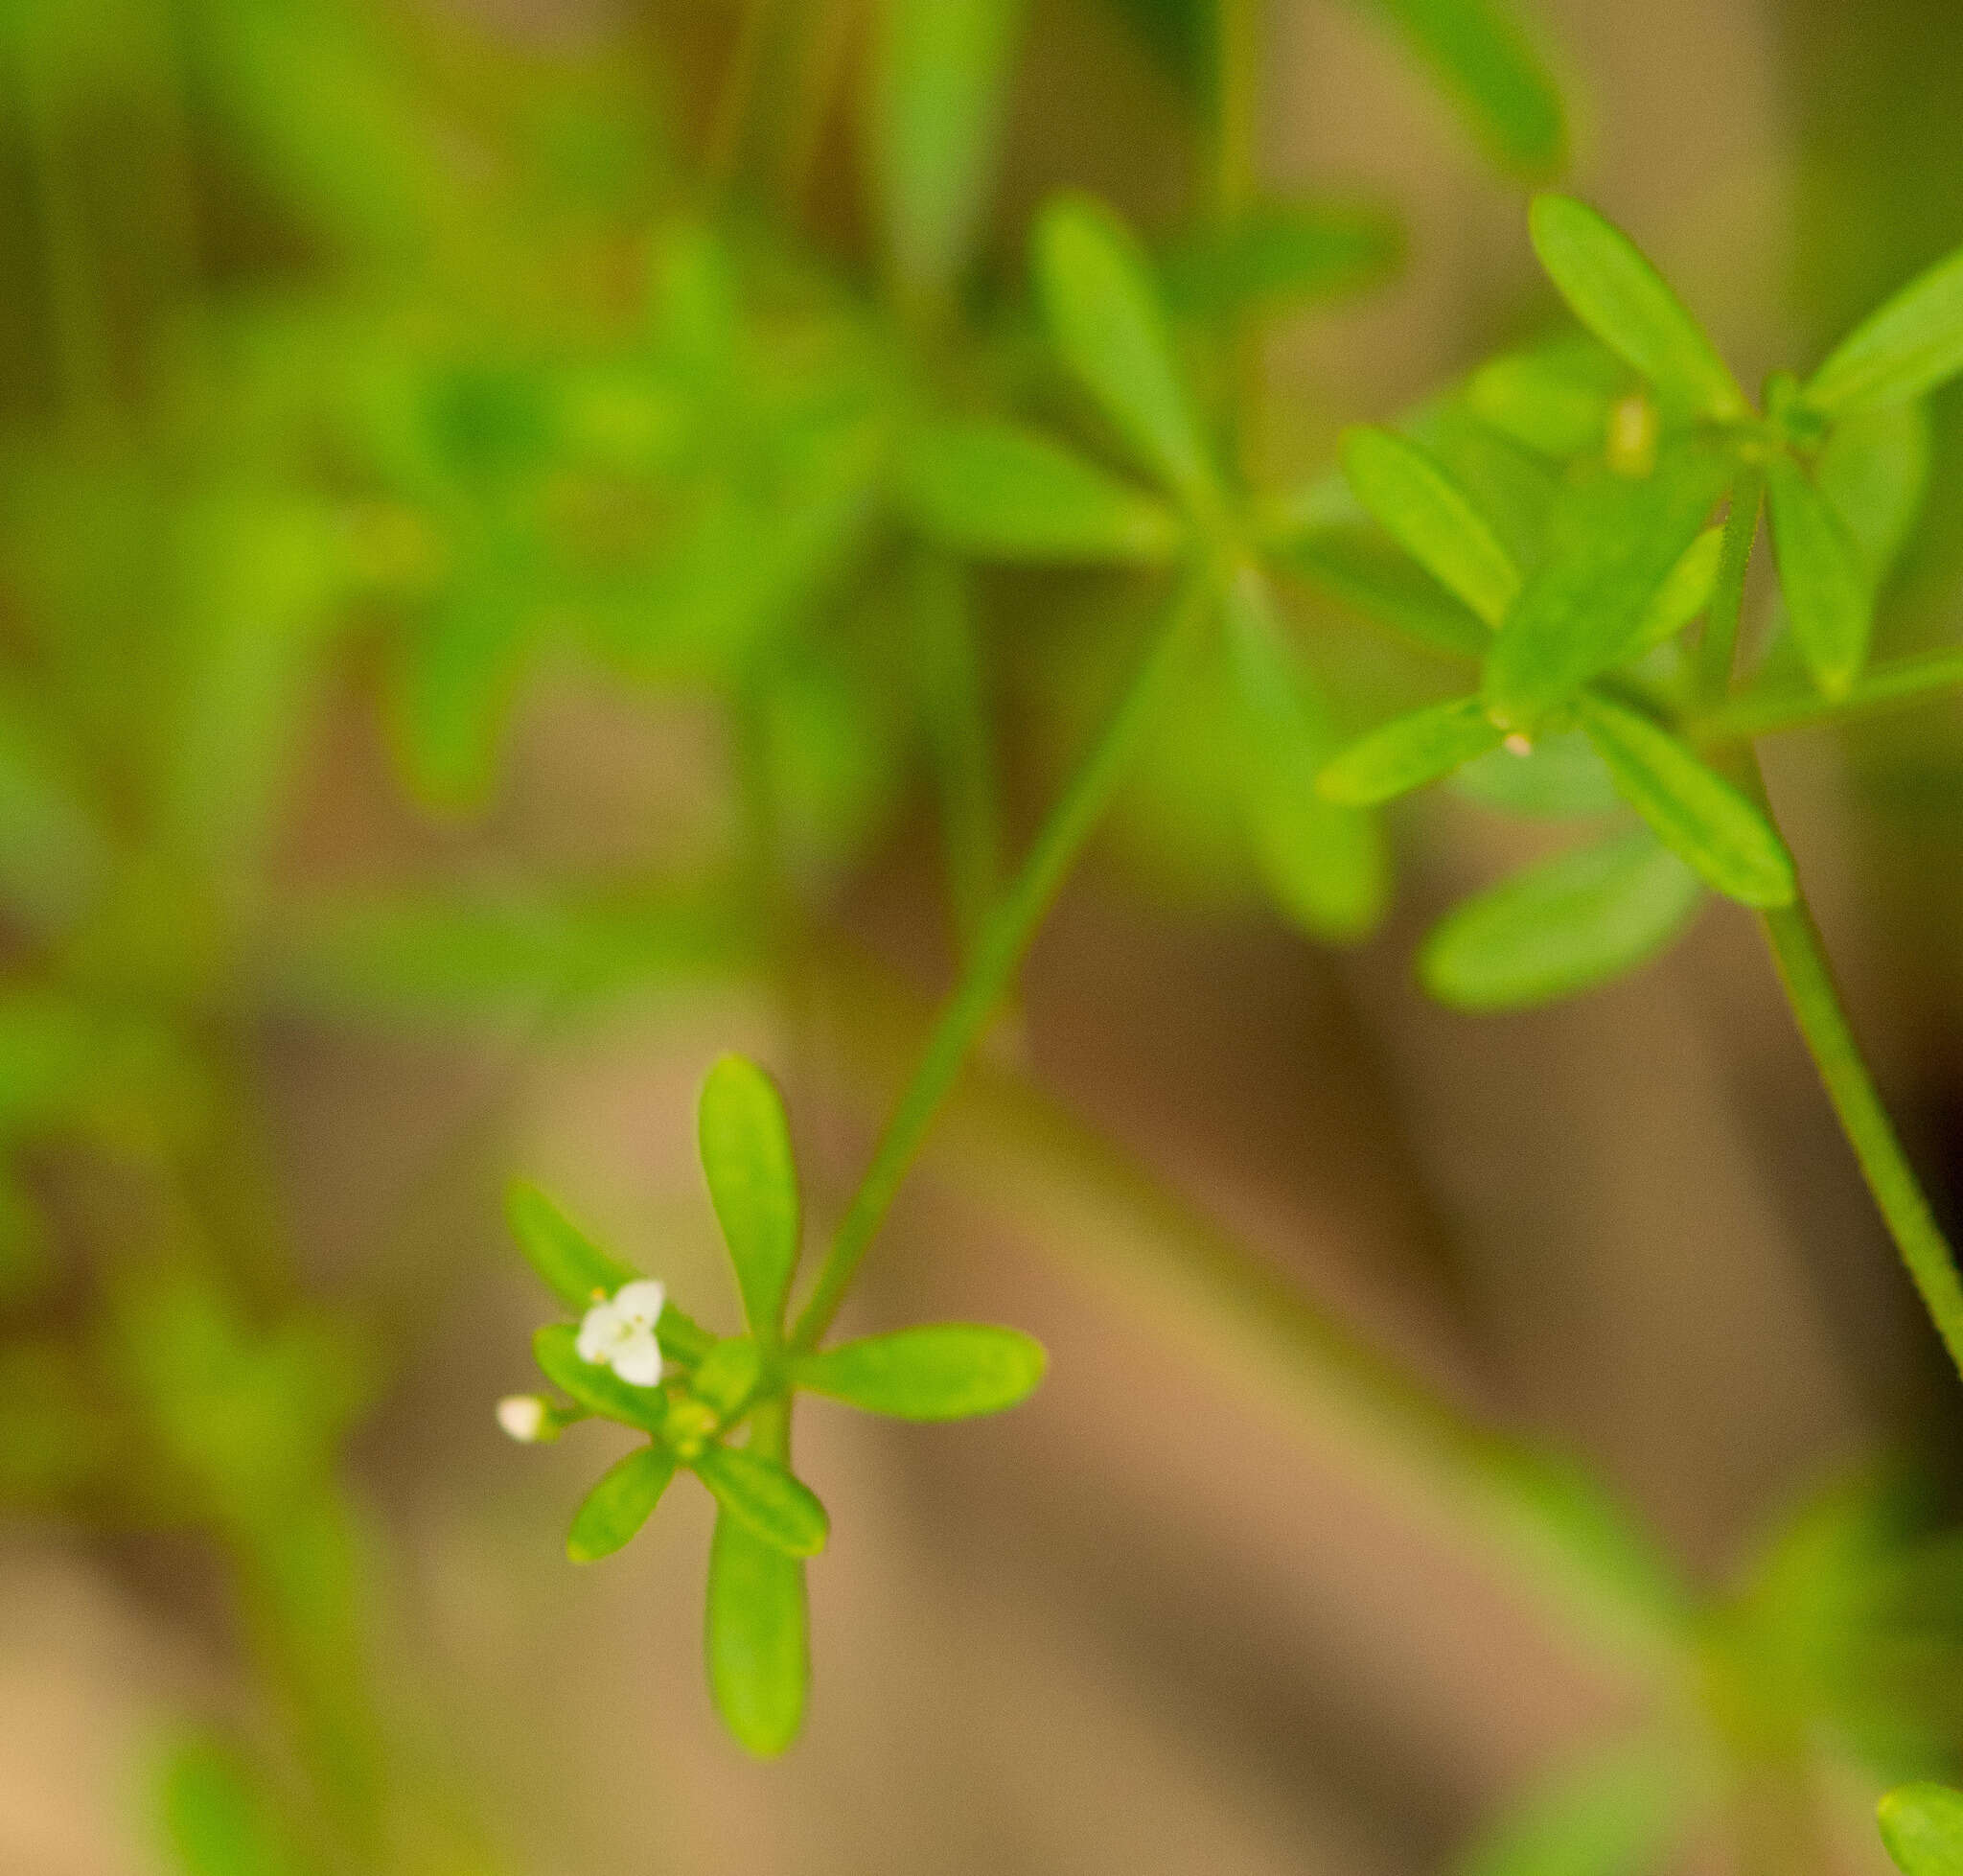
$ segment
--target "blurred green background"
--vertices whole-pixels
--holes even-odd
[[[621,1557],[575,1571],[561,1540],[603,1436],[530,1453],[497,1431],[539,1308],[497,1218],[507,1177],[537,1177],[705,1316],[733,1314],[691,1143],[696,1083],[719,1050],[750,1050],[783,1079],[818,1220],[835,1218],[953,961],[1136,645],[1143,576],[963,569],[922,548],[898,493],[922,410],[1011,407],[1110,452],[1045,352],[1025,290],[1028,221],[1057,187],[1097,191],[1141,227],[1259,486],[1325,471],[1345,424],[1387,418],[1556,317],[1525,239],[1526,188],[1559,178],[1636,234],[1742,370],[1813,359],[1858,313],[1963,237],[1963,13],[1946,0],[1541,0],[1513,13],[1466,0],[13,0],[0,13],[0,1869],[12,1876],[711,1872],[1870,1870],[1877,1778],[1958,1770],[1963,1725],[1958,1403],[1744,920],[1715,908],[1668,960],[1586,1001],[1476,1022],[1421,1000],[1408,960],[1441,908],[1546,844],[1471,799],[1439,796],[1393,817],[1397,901],[1368,944],[1313,943],[1267,905],[1232,800],[1230,734],[1199,677],[1036,949],[1020,996],[903,1197],[848,1318],[866,1327],[968,1313],[1039,1333],[1051,1378],[1016,1415],[944,1432],[809,1413],[799,1456],[839,1527],[812,1578],[818,1692],[805,1739],[777,1765],[749,1764],[715,1727],[698,1663],[706,1500],[679,1501]],[[1654,1863],[1609,1800],[1595,1862],[1478,1863],[1480,1833],[1526,1791],[1676,1698],[1559,1621],[1345,1392],[1351,1339],[1397,1358],[1464,1408],[1587,1462],[1737,1618],[1759,1728],[1809,1744],[1810,1865],[1742,1793],[1681,1863]],[[1769,751],[1770,779],[1904,1133],[1952,1219],[1963,1192],[1963,716],[1955,703]],[[1953,637],[1963,547],[1957,394],[1940,398],[1933,493],[1882,615],[1896,650]],[[1366,727],[1432,680],[1313,579],[1288,598],[1344,726]],[[1314,238],[1271,280],[1213,242],[1223,203],[1289,202]]]

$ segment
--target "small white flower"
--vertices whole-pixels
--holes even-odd
[[[536,1443],[540,1438],[545,1424],[545,1403],[540,1397],[533,1395],[515,1395],[499,1400],[496,1411],[498,1424],[509,1437],[522,1444]]]
[[[609,1366],[622,1380],[643,1388],[659,1383],[663,1359],[655,1334],[666,1293],[660,1282],[640,1279],[622,1286],[612,1299],[597,1300],[583,1318],[576,1340],[576,1353],[589,1364]]]

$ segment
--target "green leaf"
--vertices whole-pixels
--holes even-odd
[[[585,1361],[576,1351],[577,1329],[570,1324],[552,1324],[536,1331],[533,1340],[534,1358],[544,1377],[580,1405],[597,1415],[658,1435],[666,1419],[666,1400],[658,1386],[639,1387],[619,1378],[610,1368]],[[667,1327],[664,1319],[657,1332],[658,1340]]]
[[[1670,639],[1708,608],[1716,584],[1722,553],[1723,528],[1712,525],[1701,532],[1680,557],[1651,602],[1633,637],[1629,656],[1639,655]]]
[[[1792,459],[1781,452],[1767,463],[1767,488],[1771,538],[1795,644],[1821,692],[1831,697],[1844,694],[1865,663],[1873,624],[1873,593],[1859,550],[1822,495]]]
[[[620,1460],[600,1478],[578,1510],[567,1536],[567,1556],[575,1563],[590,1563],[619,1550],[635,1535],[651,1514],[677,1469],[676,1456],[658,1442],[642,1448]]]
[[[290,1876],[301,1866],[263,1772],[240,1751],[220,1739],[199,1736],[181,1741],[172,1751],[163,1768],[160,1810],[163,1839],[174,1869],[182,1876]]]
[[[1881,1798],[1877,1815],[1883,1844],[1904,1876],[1963,1876],[1963,1793],[1932,1782],[1916,1782],[1897,1788]]]
[[[726,1726],[745,1749],[759,1757],[774,1757],[791,1746],[802,1725],[810,1679],[804,1563],[763,1540],[731,1516],[718,1517],[710,1551],[705,1610],[705,1654],[713,1698]]]
[[[1317,788],[1328,799],[1352,806],[1368,806],[1386,801],[1443,776],[1498,747],[1504,733],[1490,723],[1478,698],[1460,698],[1407,713],[1349,746],[1321,771]]]
[[[1496,750],[1462,768],[1449,784],[1455,793],[1509,812],[1529,817],[1563,819],[1604,815],[1622,807],[1622,799],[1605,763],[1583,732],[1575,730],[1537,736],[1523,755],[1514,749]]]
[[[0,683],[0,905],[37,928],[59,927],[76,918],[97,895],[108,874],[113,858],[109,840],[80,786],[75,765],[51,736],[47,707],[24,687]]]
[[[1832,352],[1805,386],[1805,400],[1816,408],[1836,416],[1873,410],[1920,398],[1963,369],[1963,248],[1935,264],[1869,315]]]
[[[1561,170],[1567,158],[1562,104],[1554,81],[1518,29],[1509,10],[1491,0],[1374,0],[1374,10],[1386,16],[1451,96],[1489,152],[1503,168],[1533,176],[1550,175]]]
[[[1474,373],[1466,392],[1469,407],[1483,421],[1530,450],[1563,461],[1603,447],[1612,407],[1627,387],[1622,364],[1591,337],[1578,337],[1493,359]]]
[[[1231,583],[1225,600],[1225,623],[1231,670],[1244,718],[1238,743],[1242,807],[1256,857],[1269,890],[1285,915],[1312,936],[1338,941],[1355,940],[1372,930],[1381,915],[1388,889],[1387,867],[1378,831],[1371,818],[1327,799],[1316,788],[1317,775],[1336,745],[1330,716],[1310,674],[1282,636],[1266,583],[1250,567]]]
[[[1206,513],[1218,509],[1221,499],[1216,472],[1189,399],[1148,268],[1130,234],[1109,210],[1089,197],[1069,196],[1052,200],[1038,220],[1034,240],[1034,269],[1051,337],[1065,362],[1137,452],[1186,500]]]
[[[1651,1741],[1639,1739],[1598,1749],[1545,1779],[1511,1806],[1452,1866],[1452,1876],[1646,1876],[1664,1863],[1685,1819],[1686,1774],[1674,1756]]]
[[[756,1390],[762,1376],[762,1356],[756,1341],[748,1337],[720,1340],[699,1361],[688,1384],[691,1395],[715,1409],[720,1419],[727,1420],[735,1416]]]
[[[1418,562],[1490,626],[1497,627],[1518,596],[1521,583],[1518,568],[1471,501],[1426,451],[1384,429],[1361,427],[1345,433],[1342,450],[1345,471],[1360,501]]]
[[[870,1412],[917,1421],[943,1421],[997,1412],[1017,1404],[1039,1384],[1046,1365],[1045,1350],[1032,1338],[1011,1329],[946,1322],[847,1342],[797,1360],[792,1372],[795,1383]]]
[[[1703,892],[1696,873],[1645,828],[1538,864],[1457,906],[1434,928],[1419,955],[1420,977],[1430,994],[1450,1007],[1478,1013],[1533,1006],[1585,991],[1623,976],[1660,951],[1687,925]]]
[[[1383,543],[1374,529],[1346,526],[1290,537],[1269,550],[1308,584],[1366,616],[1395,630],[1416,645],[1455,660],[1482,660],[1491,645],[1490,629],[1402,553]]]
[[[809,1557],[822,1550],[828,1534],[828,1517],[817,1497],[786,1469],[751,1450],[712,1444],[691,1463],[726,1513],[740,1520],[757,1537],[792,1557]]]
[[[1253,308],[1285,307],[1356,293],[1389,279],[1402,257],[1399,223],[1387,212],[1374,207],[1285,199],[1261,200],[1231,223],[1208,226],[1168,252],[1162,266],[1167,302],[1175,313],[1202,319],[1217,319]]]
[[[1006,84],[1025,13],[1027,0],[887,0],[879,9],[871,66],[871,162],[891,274],[903,300],[931,306],[945,303],[972,252],[996,166]]]
[[[1012,561],[1160,564],[1176,554],[1187,533],[1179,518],[1165,505],[1037,434],[1005,422],[978,422],[930,427],[914,433],[903,467],[904,498],[921,530],[947,546],[976,557]]]
[[[521,1251],[545,1285],[565,1305],[582,1313],[598,1295],[610,1296],[639,1274],[603,1251],[580,1231],[538,1186],[520,1179],[509,1186],[506,1198],[506,1219]]]
[[[1664,842],[1718,891],[1749,906],[1773,907],[1791,903],[1797,890],[1793,864],[1779,835],[1760,810],[1651,719],[1600,696],[1585,694],[1581,701],[1582,722],[1625,796]]]
[[[1721,421],[1743,418],[1749,407],[1728,366],[1673,290],[1626,235],[1590,207],[1565,196],[1544,195],[1535,198],[1530,211],[1530,237],[1544,268],[1580,321],[1652,382],[1661,398],[1693,413]]]
[[[1917,402],[1851,416],[1837,423],[1813,465],[1816,486],[1859,549],[1871,584],[1879,589],[1905,541],[1921,510],[1928,477],[1931,447],[1927,406]]]
[[[785,1108],[774,1082],[760,1067],[741,1056],[726,1054],[712,1067],[704,1084],[699,1110],[699,1136],[703,1170],[738,1281],[747,1318],[755,1333],[766,1340],[775,1338],[800,1247],[801,1218],[797,1180]]]
[[[1505,728],[1533,731],[1541,714],[1571,697],[1588,680],[1621,661],[1637,644],[1658,596],[1704,526],[1729,481],[1729,467],[1721,452],[1693,442],[1664,449],[1651,475],[1635,478],[1599,470],[1563,489],[1551,519],[1548,549],[1494,639],[1482,685],[1487,707]]]

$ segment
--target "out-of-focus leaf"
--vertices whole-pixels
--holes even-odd
[[[1570,197],[1548,194],[1536,198],[1530,212],[1530,233],[1541,264],[1581,322],[1652,382],[1661,398],[1693,413],[1724,422],[1744,416],[1749,408],[1728,366],[1671,288],[1625,234],[1591,208]]]
[[[1647,717],[1592,693],[1581,699],[1582,722],[1626,798],[1650,823],[1661,840],[1720,892],[1749,906],[1773,907],[1790,903],[1797,888],[1792,861],[1776,830],[1754,804],[1695,757],[1684,745]]]
[[[512,1183],[506,1197],[506,1219],[520,1250],[543,1283],[567,1308],[582,1313],[598,1295],[610,1296],[638,1276],[631,1267],[612,1258],[584,1234],[547,1194],[531,1183],[521,1180]]]
[[[1258,861],[1275,900],[1286,915],[1313,936],[1336,941],[1356,940],[1380,918],[1387,892],[1387,866],[1377,827],[1368,816],[1327,799],[1316,787],[1318,774],[1334,747],[1334,726],[1307,669],[1282,637],[1269,591],[1258,572],[1247,568],[1229,587],[1225,603],[1229,658],[1243,718],[1240,756],[1244,812]]]
[[[1217,507],[1221,498],[1214,466],[1189,395],[1150,271],[1129,232],[1107,208],[1087,197],[1064,196],[1049,203],[1038,220],[1034,240],[1034,269],[1051,336],[1064,361],[1140,456],[1184,498],[1207,512]]]
[[[1486,705],[1503,725],[1531,732],[1542,713],[1570,697],[1581,684],[1622,660],[1635,645],[1657,595],[1704,525],[1728,482],[1729,467],[1721,452],[1694,442],[1665,449],[1651,475],[1632,477],[1601,471],[1566,488],[1556,507],[1547,552],[1496,636],[1484,677]]]
[[[1838,420],[1813,466],[1818,490],[1859,548],[1871,584],[1880,587],[1920,514],[1928,477],[1930,454],[1929,424],[1926,406],[1914,401]]]
[[[1347,747],[1323,768],[1317,788],[1328,799],[1360,807],[1384,802],[1431,782],[1497,747],[1503,733],[1490,723],[1478,698],[1462,698],[1408,712]]]
[[[809,1687],[810,1670],[804,1563],[755,1535],[733,1516],[724,1512],[716,1520],[709,1560],[704,1638],[709,1679],[717,1709],[729,1732],[749,1751],[759,1757],[774,1757],[791,1746],[801,1726]]]
[[[658,1387],[639,1387],[621,1379],[609,1368],[583,1360],[576,1351],[577,1330],[572,1324],[548,1324],[534,1332],[534,1356],[546,1378],[583,1407],[593,1413],[658,1436],[666,1420],[665,1399]]]
[[[762,1355],[755,1338],[745,1337],[718,1340],[702,1357],[688,1382],[691,1396],[712,1407],[723,1421],[732,1420],[750,1401],[763,1377]]]
[[[10,684],[0,684],[0,905],[36,928],[64,925],[80,915],[100,891],[111,862],[110,841],[80,786],[72,765],[53,744],[43,713],[35,710],[29,697]]]
[[[1963,248],[1935,264],[1860,322],[1827,358],[1805,386],[1805,398],[1814,408],[1838,416],[1878,409],[1922,397],[1963,369]]]
[[[1685,1822],[1691,1797],[1677,1755],[1641,1738],[1599,1749],[1564,1768],[1513,1802],[1452,1865],[1453,1876],[1645,1876],[1662,1866]]]
[[[1634,657],[1670,639],[1707,609],[1715,588],[1722,550],[1723,529],[1713,525],[1699,534],[1683,553],[1652,598],[1633,637],[1628,653]]]
[[[1426,452],[1386,430],[1361,427],[1345,434],[1343,455],[1346,472],[1361,502],[1418,562],[1490,626],[1498,627],[1520,591],[1519,570],[1472,503]]]
[[[889,262],[903,296],[917,303],[942,302],[954,287],[973,246],[995,165],[1006,84],[1027,0],[886,0],[879,10],[871,81],[871,153]]]
[[[566,1541],[567,1555],[574,1563],[589,1563],[616,1552],[632,1540],[650,1516],[678,1466],[674,1454],[658,1443],[641,1448],[616,1463],[599,1480],[582,1503],[572,1522]]]
[[[975,1324],[948,1323],[922,1326],[837,1345],[819,1354],[798,1357],[793,1368],[794,1383],[874,1413],[918,1421],[942,1421],[998,1412],[1017,1404],[1038,1386],[1046,1365],[1045,1351],[1033,1338],[1013,1330]]]
[[[1493,159],[1505,168],[1533,176],[1553,175],[1566,161],[1565,125],[1560,98],[1550,75],[1523,36],[1509,9],[1497,0],[1371,0],[1373,10],[1387,17],[1451,97]]]
[[[1963,1876],[1963,1791],[1925,1781],[1900,1787],[1884,1795],[1878,1807],[1878,1821],[1884,1846],[1904,1876]]]
[[[304,1866],[263,1772],[239,1750],[215,1737],[196,1736],[182,1740],[171,1751],[163,1767],[160,1804],[163,1841],[178,1876],[292,1876]]]
[[[1277,550],[1278,557],[1306,583],[1427,649],[1455,660],[1480,660],[1490,650],[1491,633],[1481,620],[1401,553],[1388,549],[1374,532],[1348,526],[1297,537]]]
[[[748,1321],[757,1337],[775,1339],[799,1250],[801,1219],[798,1187],[786,1112],[776,1085],[761,1068],[741,1055],[725,1054],[710,1068],[698,1106],[701,1164],[737,1278]]]
[[[1420,976],[1430,994],[1456,1008],[1488,1012],[1549,1002],[1609,983],[1654,956],[1687,925],[1703,892],[1692,869],[1644,829],[1541,863],[1460,904],[1434,928],[1420,955]]]
[[[824,1509],[815,1495],[783,1466],[751,1450],[712,1444],[693,1461],[694,1470],[716,1497],[723,1512],[742,1522],[753,1535],[792,1557],[813,1556],[822,1549],[830,1528]]]
[[[1620,807],[1621,799],[1608,770],[1583,732],[1577,730],[1536,737],[1526,753],[1499,749],[1464,766],[1449,785],[1464,796],[1516,814],[1533,817],[1568,818],[1603,815]]]
[[[1393,216],[1378,208],[1302,199],[1261,200],[1235,222],[1213,226],[1188,238],[1166,254],[1161,270],[1171,310],[1189,318],[1214,319],[1255,307],[1284,307],[1353,294],[1379,285],[1394,274],[1402,258],[1401,229]]]
[[[1768,513],[1772,542],[1794,639],[1816,684],[1829,697],[1844,694],[1864,665],[1873,626],[1873,591],[1860,551],[1820,491],[1792,459],[1782,452],[1772,457],[1766,466]]]
[[[1005,423],[970,423],[923,428],[911,440],[903,467],[904,496],[922,530],[950,547],[980,557],[1030,562],[1164,563],[1178,551],[1186,531],[1177,516],[1161,503],[1035,433]]]
[[[1563,340],[1490,360],[1473,375],[1466,393],[1470,407],[1482,420],[1527,448],[1563,461],[1602,446],[1607,430],[1610,409],[1627,387],[1625,369],[1615,358],[1591,337]]]

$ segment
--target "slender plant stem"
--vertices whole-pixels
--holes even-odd
[[[1909,1274],[1952,1360],[1963,1374],[1963,1288],[1953,1253],[1942,1234],[1893,1127],[1846,1017],[1816,924],[1803,897],[1790,907],[1767,911],[1760,915],[1791,1007],[1850,1144]]]
[[[1754,464],[1743,464],[1735,475],[1730,507],[1721,540],[1719,568],[1697,653],[1697,695],[1714,703],[1723,698],[1729,687],[1743,614],[1744,589],[1765,484],[1765,473]]]
[[[984,1030],[1077,855],[1110,801],[1180,664],[1188,638],[1213,591],[1207,568],[1194,567],[1171,597],[1144,660],[1038,834],[1020,870],[980,934],[961,982],[940,1015],[917,1068],[878,1143],[870,1165],[842,1220],[794,1332],[793,1347],[812,1348],[828,1329],[943,1100],[956,1082],[970,1049]]]
[[[1260,0],[1216,0],[1215,83],[1212,163],[1213,214],[1221,221],[1231,221],[1245,210],[1256,180],[1261,12]]]
[[[1697,743],[1707,745],[1752,739],[1766,734],[1833,723],[1860,714],[1925,702],[1963,687],[1963,647],[1947,647],[1873,666],[1839,697],[1827,697],[1813,687],[1784,686],[1743,695],[1691,721],[1686,731]]]

